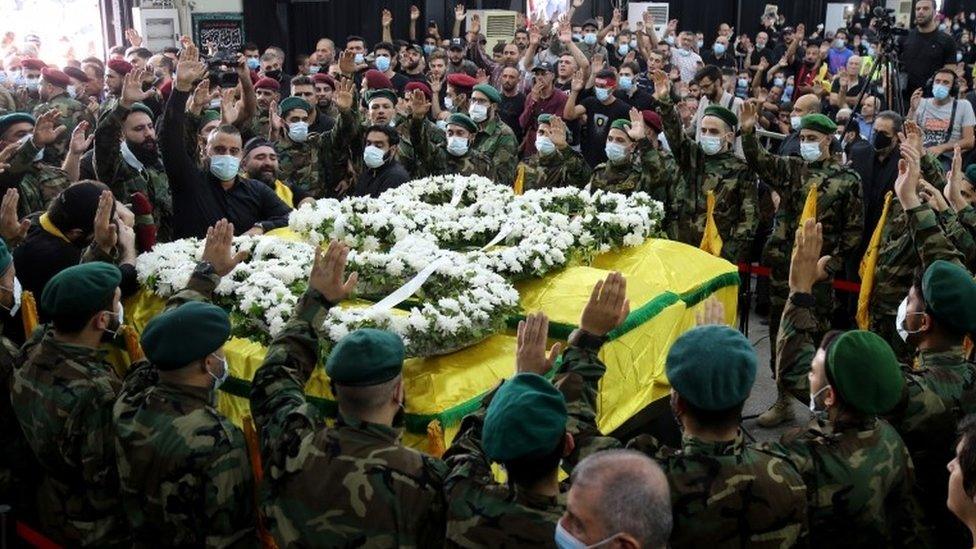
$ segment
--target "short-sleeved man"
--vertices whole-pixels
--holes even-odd
[[[976,125],[976,115],[971,104],[966,100],[952,100],[942,105],[937,105],[932,98],[921,100],[916,116],[916,121],[923,131],[923,146],[928,147],[935,146],[961,139],[963,128]],[[954,104],[956,105],[954,117],[950,121]],[[944,156],[950,155],[946,152]]]

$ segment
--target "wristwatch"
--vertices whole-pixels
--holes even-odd
[[[194,274],[203,276],[207,277],[212,276],[216,274],[214,266],[209,261],[201,260],[197,265],[194,271]]]
[[[607,336],[599,336],[580,329],[575,329],[570,335],[567,341],[568,341],[569,345],[585,350],[598,351],[607,340]]]

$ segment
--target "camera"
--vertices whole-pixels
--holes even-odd
[[[238,63],[238,54],[232,50],[226,49],[222,49],[208,59],[209,78],[212,86],[218,86],[223,89],[236,87],[239,82],[239,77],[236,71]]]
[[[892,42],[895,36],[903,36],[908,34],[908,30],[896,26],[894,14],[895,10],[879,6],[874,8],[873,12],[879,37],[879,41],[883,46]]]

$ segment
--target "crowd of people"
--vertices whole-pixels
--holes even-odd
[[[500,546],[615,547],[970,546],[976,539],[976,399],[972,339],[976,331],[976,113],[976,14],[939,15],[934,0],[914,0],[913,27],[897,40],[899,71],[877,70],[891,44],[872,0],[863,0],[840,29],[793,27],[775,13],[764,14],[758,33],[740,34],[727,24],[701,32],[672,21],[658,30],[649,11],[632,27],[619,10],[590,20],[581,16],[584,0],[572,0],[570,11],[547,21],[521,18],[513,40],[488,44],[479,19],[458,5],[448,34],[410,8],[409,37],[394,37],[391,12],[381,13],[382,42],[347,35],[341,47],[325,36],[306,54],[248,44],[229,49],[181,38],[178,46],[151,52],[134,30],[105,56],[51,64],[38,37],[7,34],[0,48],[0,307],[5,310],[0,358],[0,510],[62,546]],[[756,282],[756,311],[768,319],[778,399],[757,421],[767,428],[794,420],[794,398],[810,406],[810,422],[774,443],[753,443],[742,427],[742,411],[761,367],[752,343],[726,324],[721,305],[706,301],[697,326],[682,335],[666,355],[671,410],[683,436],[675,448],[648,434],[621,441],[597,429],[602,345],[628,315],[627,280],[616,272],[596,284],[572,336],[550,348],[547,316],[532,312],[518,325],[514,375],[500,382],[464,420],[443,456],[426,455],[402,445],[404,343],[392,332],[362,328],[341,339],[323,360],[338,408],[333,419],[305,400],[304,388],[321,358],[316,319],[355,293],[359,275],[346,272],[347,246],[334,242],[317,250],[307,290],[254,377],[249,398],[260,451],[249,451],[246,434],[216,409],[216,393],[229,374],[223,347],[232,332],[229,314],[212,303],[215,287],[244,257],[234,252],[233,236],[266,233],[287,226],[290,211],[316,199],[380,195],[410,180],[438,174],[481,175],[520,191],[568,186],[623,193],[646,192],[664,205],[663,232],[739,265],[744,289]],[[135,258],[163,241],[204,238],[204,253],[185,287],[140,334],[145,359],[120,372],[108,359],[103,345],[123,337],[123,300],[139,291]],[[35,295],[41,325],[30,334],[23,327],[22,294]]]

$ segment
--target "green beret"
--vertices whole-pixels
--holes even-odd
[[[168,310],[150,320],[141,336],[141,344],[147,358],[160,370],[169,370],[181,368],[197,360],[202,359],[222,347],[231,333],[231,326],[228,313],[220,307],[209,303],[198,301],[191,301]]]
[[[91,262],[70,267],[58,273],[48,281],[43,290],[40,303],[43,314],[50,316],[62,314],[79,314],[94,313],[103,309],[112,298],[121,281],[121,271],[114,265],[103,262]]]
[[[971,164],[967,166],[964,172],[965,177],[971,184],[976,185],[976,164]]]
[[[539,124],[549,124],[555,115],[545,113],[538,115],[537,122]]]
[[[143,103],[139,102],[135,102],[131,107],[130,112],[141,112],[147,115],[152,121],[155,117],[155,114],[153,112],[148,106]]]
[[[329,378],[336,384],[350,386],[369,386],[376,385],[392,380],[401,373],[405,352],[403,342],[399,336],[389,331],[366,328],[353,331],[336,343],[327,360],[325,367]]]
[[[221,113],[216,110],[209,109],[202,112],[201,117],[201,126],[213,121],[217,121],[221,120]]]
[[[473,87],[473,91],[478,91],[484,94],[491,102],[496,104],[500,103],[502,99],[501,95],[497,89],[490,85],[486,84],[480,84]]]
[[[800,128],[812,130],[824,134],[832,134],[837,130],[837,126],[835,122],[825,115],[818,113],[805,115],[801,119]]]
[[[566,431],[567,409],[563,396],[550,382],[540,375],[532,373],[521,373],[502,384],[492,399],[487,411],[482,432],[483,447],[487,456],[493,461],[506,462],[523,457],[544,456],[553,451],[563,438]]]
[[[0,238],[0,275],[3,275],[12,264],[12,255],[4,241]]]
[[[844,402],[863,414],[873,415],[886,413],[894,407],[901,397],[904,381],[896,356],[887,342],[875,333],[861,330],[845,332],[835,340],[828,351],[826,365],[829,376]]]
[[[738,124],[738,118],[732,111],[720,105],[709,105],[704,111],[703,116],[714,116],[720,119],[728,125],[730,129],[734,130]]]
[[[36,119],[27,113],[19,112],[15,112],[0,116],[0,136],[8,130],[13,124],[25,122],[34,125],[36,124]]]
[[[373,99],[384,98],[389,99],[395,106],[398,101],[398,97],[394,91],[390,89],[377,89],[373,90],[370,90],[365,93],[365,99],[367,104],[371,102]]]
[[[631,128],[631,124],[629,119],[618,119],[613,121],[611,125],[611,129],[618,129],[627,132]]]
[[[960,335],[976,333],[976,281],[966,269],[956,264],[943,260],[937,260],[926,269],[922,281],[922,293],[927,308],[937,320],[940,326],[944,326],[954,333]]]
[[[278,114],[283,116],[291,110],[300,109],[304,110],[310,114],[312,107],[308,102],[303,99],[298,97],[290,96],[280,101],[278,105]]]
[[[713,411],[726,410],[742,403],[748,398],[755,380],[757,365],[756,354],[748,339],[738,331],[723,325],[708,325],[695,328],[681,335],[671,347],[666,360],[666,374],[671,385],[682,397],[697,408]]]
[[[478,125],[467,115],[462,113],[455,113],[450,115],[446,123],[451,126],[451,124],[460,126],[472,133],[477,133],[478,129]]]

